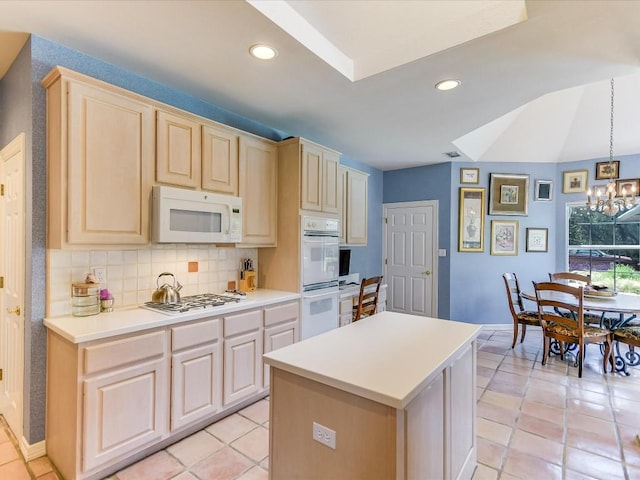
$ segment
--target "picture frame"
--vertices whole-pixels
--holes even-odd
[[[460,168],[460,184],[479,184],[479,168],[466,168],[462,167],[464,168]]]
[[[610,162],[608,161],[606,162],[597,162],[595,165],[596,172],[595,177],[596,180],[600,180],[619,179],[619,169],[620,161],[614,161]]]
[[[572,171],[567,171],[563,172],[563,193],[583,193],[587,191],[588,179],[588,170],[576,170]]]
[[[548,252],[548,228],[526,228],[526,252]]]
[[[640,179],[627,179],[623,180],[616,180],[616,191],[619,197],[622,197],[622,190],[624,187],[626,196],[631,196],[635,186],[635,193],[637,196],[640,192]]]
[[[491,220],[491,242],[490,253],[491,255],[514,256],[518,254],[518,230],[519,222],[516,220]]]
[[[535,201],[547,201],[549,202],[553,200],[553,181],[549,180],[535,180],[535,190],[534,197]]]
[[[484,223],[485,201],[485,188],[471,187],[460,187],[459,192],[459,213],[458,252],[484,252]]]
[[[529,175],[517,174],[504,174],[490,173],[490,200],[489,215],[513,215],[528,216],[529,181]]]

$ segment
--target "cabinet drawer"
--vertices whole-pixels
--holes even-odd
[[[256,310],[254,311],[248,312],[236,315],[228,316],[224,318],[224,338],[258,329],[262,326],[262,310]]]
[[[165,331],[159,331],[151,333],[136,336],[87,347],[84,350],[84,374],[90,374],[99,371],[141,361],[150,358],[163,355],[165,351]]]
[[[205,321],[177,327],[171,328],[171,347],[172,351],[177,351],[182,349],[216,341],[220,338],[220,319],[213,319]]]
[[[264,313],[264,326],[270,326],[287,321],[296,320],[299,318],[299,302],[293,302],[291,303],[265,308]]]
[[[339,307],[339,311],[340,315],[351,314],[352,314],[352,310],[354,302],[354,297],[350,297],[341,300],[340,303]]]

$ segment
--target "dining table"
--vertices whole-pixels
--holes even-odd
[[[640,315],[640,295],[626,293],[612,292],[608,295],[604,292],[598,291],[591,293],[585,290],[583,304],[584,312],[599,313],[601,317],[600,326],[612,331],[626,326]],[[640,354],[631,345],[626,352],[622,351],[619,342],[615,342],[614,348],[615,370],[629,376],[627,367],[634,367],[640,365]],[[559,300],[569,304],[575,304],[576,300],[574,296],[558,292],[546,292],[541,292],[546,298]],[[521,297],[527,300],[536,302],[535,292],[523,291]]]

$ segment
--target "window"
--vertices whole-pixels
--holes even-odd
[[[570,271],[591,274],[592,283],[605,285],[620,292],[640,293],[640,205],[618,214],[612,218],[601,213],[592,211],[583,204],[578,205],[568,205],[568,267]]]

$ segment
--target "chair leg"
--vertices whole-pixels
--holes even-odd
[[[564,342],[559,341],[558,344],[559,344],[560,354],[560,359],[563,360],[564,360]]]
[[[526,324],[522,324],[522,329],[520,343],[523,343],[525,337],[527,325]]]
[[[584,344],[581,342],[579,342],[578,363],[579,374],[579,378],[583,377],[582,376],[583,361],[584,355]]]
[[[518,322],[514,322],[513,333],[513,339],[511,348],[513,349],[515,346],[517,340],[518,332],[518,328],[519,324]]]
[[[549,337],[545,336],[543,338],[543,348],[542,365],[546,365],[546,360],[549,355],[550,341]]]
[[[606,338],[605,343],[605,350],[603,360],[603,370],[606,375],[607,371],[607,363],[611,363],[612,357],[611,358],[612,350],[611,340]],[[614,370],[613,364],[612,363],[612,373]]]

